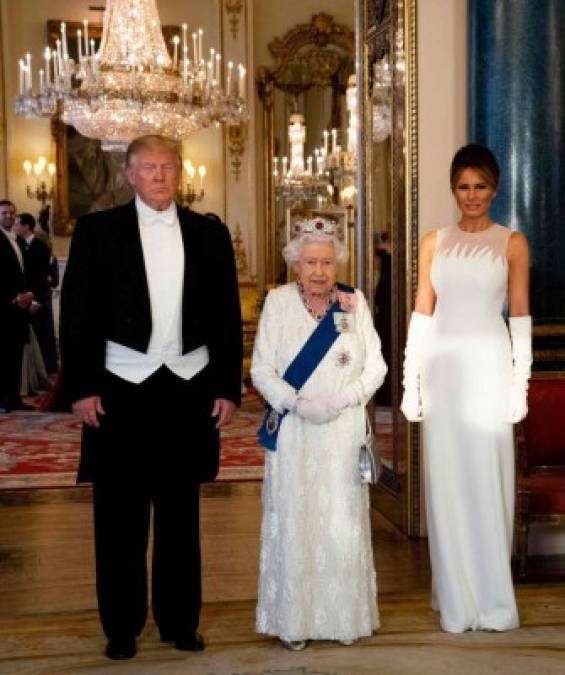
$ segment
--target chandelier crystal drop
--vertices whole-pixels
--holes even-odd
[[[101,140],[103,150],[122,151],[133,138],[146,134],[160,134],[180,141],[198,129],[217,123],[237,124],[249,120],[245,98],[245,69],[241,64],[236,68],[231,61],[223,66],[221,55],[213,49],[204,54],[202,28],[189,35],[187,23],[182,25],[181,34],[173,37],[173,57],[169,55],[162,32],[155,0],[107,0],[101,41],[98,52],[88,34],[88,22],[84,21],[84,30],[77,33],[78,60],[69,57],[66,25],[61,23],[61,37],[55,50],[45,49],[44,68],[39,71],[39,91],[34,93],[30,54],[20,61],[20,92],[15,105],[16,113],[30,117],[61,117],[63,122],[73,126],[84,136]]]

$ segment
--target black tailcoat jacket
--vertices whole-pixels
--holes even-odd
[[[146,354],[152,331],[151,307],[135,202],[106,211],[90,214],[78,220],[72,242],[62,287],[60,336],[63,380],[66,397],[71,401],[101,394],[107,374],[105,367],[106,344],[109,340]],[[237,277],[231,239],[227,227],[219,221],[177,206],[185,256],[184,280],[182,306],[182,355],[204,345],[208,347],[210,358],[206,379],[212,398],[224,398],[240,404],[241,393],[242,333]],[[88,470],[90,453],[95,452],[95,430],[85,426],[83,430],[81,469],[78,480],[93,480]],[[219,444],[214,448],[206,448],[206,452],[219,453]]]

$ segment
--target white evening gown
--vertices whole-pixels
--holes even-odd
[[[439,229],[431,271],[431,280],[437,296],[422,381],[424,452],[427,518],[432,572],[432,605],[440,611],[442,629],[456,633],[470,629],[509,630],[519,625],[510,569],[514,503],[514,461],[513,426],[506,421],[512,372],[511,343],[502,312],[507,290],[508,267],[506,253],[510,230],[496,224],[481,232],[468,234],[456,226]]]
[[[261,539],[260,574],[256,626],[258,632],[276,636],[284,640],[323,639],[350,640],[369,635],[379,626],[376,595],[376,581],[371,542],[368,489],[359,482],[358,454],[365,430],[364,405],[383,381],[386,369],[368,306],[361,292],[356,290],[357,304],[351,331],[340,335],[300,392],[306,397],[338,391],[347,386],[354,387],[363,401],[360,405],[343,411],[338,418],[324,425],[314,425],[290,412],[282,421],[276,452],[266,452]],[[317,325],[303,305],[295,283],[291,283],[271,291],[267,296],[259,324],[251,371],[253,383],[271,405],[278,410],[289,388],[281,376]]]

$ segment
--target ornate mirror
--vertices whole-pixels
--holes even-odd
[[[382,454],[384,469],[379,485],[372,492],[372,503],[404,531],[414,535],[420,532],[419,441],[417,425],[408,425],[400,412],[403,352],[406,332],[406,319],[411,309],[417,251],[417,223],[416,180],[417,176],[416,19],[415,0],[362,0],[363,71],[362,86],[364,92],[362,173],[365,190],[364,234],[365,256],[365,291],[373,307],[374,321],[382,341],[383,355],[390,368],[385,383],[375,396],[375,428]]]
[[[271,285],[283,282],[287,279],[287,271],[281,256],[291,215],[297,208],[302,213],[313,213],[322,208],[335,217],[336,223],[346,219],[352,224],[353,217],[348,218],[340,194],[345,186],[343,170],[338,177],[338,162],[331,166],[328,159],[323,167],[318,154],[326,152],[326,157],[346,154],[348,121],[346,92],[351,75],[355,72],[354,57],[355,36],[352,28],[336,23],[330,14],[321,13],[313,16],[311,22],[297,25],[283,36],[272,41],[268,47],[275,64],[259,68],[257,83],[259,96],[263,107],[263,177],[265,189],[265,285]],[[276,179],[292,170],[293,152],[289,136],[292,132],[301,140],[304,155],[300,160],[313,178],[302,185],[298,180],[285,191],[280,189]],[[352,171],[350,181],[354,181],[355,175]]]

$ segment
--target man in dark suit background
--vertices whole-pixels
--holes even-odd
[[[229,232],[223,224],[177,206],[174,201],[182,170],[179,145],[160,136],[145,136],[131,142],[126,157],[127,176],[136,194],[134,201],[122,207],[85,216],[78,220],[63,281],[61,313],[61,347],[63,380],[76,414],[83,422],[82,450],[78,481],[93,481],[97,588],[100,617],[108,642],[105,653],[111,658],[131,658],[136,652],[136,639],[145,624],[147,609],[146,553],[151,505],[153,509],[154,542],[152,578],[152,610],[162,641],[171,641],[179,650],[196,651],[205,648],[197,629],[201,604],[201,579],[199,537],[199,483],[215,479],[219,464],[219,429],[228,423],[240,401],[242,345],[240,308],[234,258]]]
[[[33,301],[33,294],[28,288],[25,275],[23,256],[14,229],[16,210],[15,205],[7,200],[0,200],[0,413],[29,408],[22,401],[20,395],[23,350],[29,336],[29,316],[28,311]]]
[[[30,308],[31,322],[41,350],[46,369],[49,374],[57,373],[57,356],[52,307],[51,278],[52,273],[51,264],[51,252],[48,245],[35,235],[36,221],[32,214],[24,212],[17,215],[15,228],[23,253],[27,284],[34,295],[34,301]]]

